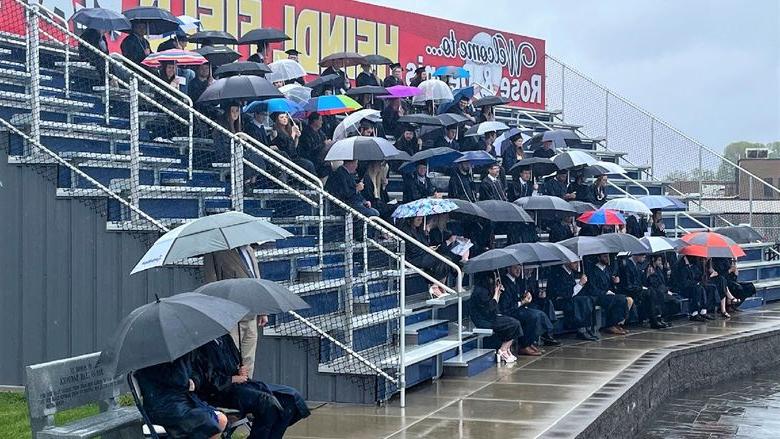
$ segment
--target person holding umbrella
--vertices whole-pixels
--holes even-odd
[[[299,140],[298,149],[300,156],[314,164],[318,177],[327,177],[332,169],[328,164],[324,162],[324,158],[329,148],[333,143],[322,130],[324,122],[323,117],[317,112],[311,112],[307,117],[308,122],[304,127]]]
[[[576,329],[576,337],[581,340],[596,341],[600,338],[596,334],[594,322],[595,306],[594,298],[584,294],[580,294],[588,282],[588,276],[579,271],[579,262],[572,262],[567,264],[551,267],[547,283],[547,290],[550,298],[554,301],[556,308],[563,310],[565,326],[570,329]]]
[[[423,270],[444,285],[450,272],[450,268],[443,262],[424,251],[417,246],[412,244],[406,244],[406,257],[409,262],[415,266]],[[425,225],[423,216],[414,216],[404,220],[401,230],[415,240],[437,251],[439,250],[439,246],[431,244],[428,232]],[[429,285],[429,294],[431,299],[447,296],[449,294],[444,291],[436,284]]]
[[[425,66],[419,66],[414,71],[414,76],[409,80],[409,85],[415,87],[419,86],[422,82],[428,79],[428,74],[427,74]]]
[[[448,185],[448,197],[474,202],[478,201],[477,194],[476,185],[473,180],[472,175],[472,164],[468,161],[460,161],[451,173]]]
[[[479,195],[480,201],[487,200],[498,200],[507,201],[507,196],[500,178],[500,173],[501,167],[496,162],[488,167],[487,174],[480,184]]]
[[[358,160],[345,160],[342,165],[335,170],[328,179],[325,185],[325,190],[335,197],[367,217],[380,215],[379,211],[371,206],[373,205],[363,197],[362,193],[366,187],[362,181],[356,183],[356,177],[358,166]]]
[[[569,177],[568,170],[558,170],[554,177],[548,177],[544,182],[543,189],[544,195],[555,196],[567,201],[576,200],[576,194],[568,192],[568,188],[572,185],[568,185],[568,179]]]
[[[201,95],[214,81],[212,74],[211,64],[208,62],[200,65],[195,68],[195,77],[189,82],[187,95],[192,99],[193,102],[197,102]],[[196,103],[195,106],[201,112],[203,108],[207,107],[200,103]]]
[[[507,196],[507,200],[513,202],[520,198],[527,197],[531,197],[538,188],[538,186],[533,182],[531,168],[528,167],[521,168],[517,179],[512,181],[508,185]]]
[[[548,241],[553,243],[565,240],[577,236],[576,227],[574,223],[574,216],[565,214],[561,216],[560,220],[551,222],[549,228],[549,234]]]
[[[406,152],[411,156],[421,151],[422,145],[422,140],[418,138],[414,127],[410,124],[398,124],[400,127],[400,135],[397,136],[397,140],[394,145],[398,150]],[[387,125],[384,124],[385,120],[383,116],[383,124],[385,128],[385,133],[390,133],[387,129]]]
[[[663,292],[658,288],[651,289],[646,286],[647,280],[645,276],[646,270],[644,266],[645,258],[645,254],[634,254],[629,257],[619,262],[619,272],[621,280],[619,291],[628,297],[632,298],[637,305],[638,317],[640,324],[647,319],[652,329],[664,329],[668,327],[661,318],[662,307],[664,302]]]
[[[434,143],[433,147],[447,147],[458,151],[460,150],[460,146],[457,139],[458,135],[458,124],[453,124],[445,127],[443,136],[438,137]]]
[[[713,320],[716,318],[708,314],[708,308],[706,298],[706,293],[702,284],[704,274],[702,270],[702,263],[693,256],[684,255],[676,262],[672,272],[671,283],[671,290],[687,298],[689,302],[689,320],[697,322],[704,322],[707,320]]]
[[[125,37],[120,45],[122,55],[134,63],[139,67],[142,66],[142,62],[152,51],[149,42],[146,38],[148,26],[146,22],[137,20],[131,21],[131,32]]]
[[[500,313],[499,304],[505,289],[497,273],[493,271],[475,273],[474,279],[475,283],[469,303],[471,321],[476,327],[489,329],[493,329],[493,335],[502,343],[497,350],[497,362],[514,363],[518,359],[510,352],[513,342],[522,338],[524,334],[521,323],[513,317]]]
[[[476,125],[487,121],[495,121],[495,116],[493,110],[493,105],[483,105],[480,109],[476,117]]]
[[[566,193],[572,194],[572,192],[575,196],[574,200],[584,202],[588,202],[589,198],[589,186],[585,182],[585,176],[583,170],[574,170],[570,172],[570,176],[574,179],[569,184],[566,190]]]
[[[510,147],[504,147],[501,152],[502,158],[502,165],[506,173],[510,173],[510,171],[517,162],[525,158],[525,154],[521,132],[519,132],[510,138],[509,143]]]
[[[377,76],[372,70],[372,65],[366,63],[361,65],[362,72],[358,75],[356,79],[356,83],[357,87],[366,86],[380,86],[380,82]]]
[[[314,164],[310,161],[304,158],[299,154],[298,147],[301,132],[298,126],[292,119],[289,113],[279,112],[271,113],[271,120],[273,125],[271,145],[296,164],[312,174],[317,173]]]
[[[624,324],[630,309],[633,305],[633,299],[614,292],[616,286],[620,281],[619,277],[613,276],[609,268],[610,262],[610,255],[607,253],[597,255],[597,263],[591,265],[587,273],[588,281],[583,293],[593,298],[594,302],[604,310],[605,318],[606,332],[616,335],[624,335],[628,333],[622,326]]]
[[[523,265],[514,265],[507,268],[505,273],[501,278],[501,282],[505,289],[499,301],[499,309],[501,313],[512,317],[520,322],[523,330],[523,335],[518,341],[517,353],[520,355],[539,356],[543,353],[536,345],[540,339],[545,340],[548,334],[553,328],[553,324],[542,310],[530,306],[534,300],[532,292],[523,278]]]

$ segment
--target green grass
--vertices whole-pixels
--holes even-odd
[[[31,438],[31,433],[29,421],[27,404],[23,393],[10,393],[0,392],[0,438]],[[97,414],[99,411],[97,404],[91,404],[86,406],[76,408],[60,412],[55,415],[55,423],[58,425],[66,424],[70,422]],[[122,395],[119,400],[120,404],[124,406],[133,405],[133,401],[131,395]]]

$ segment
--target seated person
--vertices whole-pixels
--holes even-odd
[[[415,172],[404,175],[403,188],[403,202],[406,203],[420,199],[430,197],[441,197],[437,189],[427,174],[428,168],[425,162],[420,162],[416,164]]]
[[[458,134],[458,125],[456,124],[445,127],[444,131],[444,135],[437,137],[434,142],[433,147],[447,147],[459,151],[460,147],[458,140],[456,138]]]
[[[502,149],[502,166],[506,174],[509,174],[512,167],[519,161],[525,159],[525,153],[523,143],[522,135],[519,133],[510,138],[511,143],[510,147]]]
[[[380,216],[388,220],[397,205],[389,204],[390,198],[387,191],[388,179],[387,177],[389,169],[388,165],[384,162],[380,161],[370,161],[363,178],[363,189],[361,193],[364,199],[369,202],[371,206],[379,212]]]
[[[553,330],[553,324],[545,314],[538,309],[529,306],[533,300],[531,291],[525,287],[525,283],[521,276],[523,270],[521,265],[507,267],[506,273],[502,276],[501,281],[505,289],[499,300],[499,310],[502,314],[510,316],[518,320],[521,324],[523,331],[523,336],[518,341],[517,353],[521,355],[540,356],[542,351],[535,345],[541,342],[546,344],[545,340]]]
[[[729,311],[736,311],[739,305],[743,303],[749,297],[755,296],[756,292],[756,288],[752,282],[740,282],[738,279],[738,270],[735,259],[731,259],[721,258],[728,261],[728,268],[725,270],[728,289],[735,299],[729,306]],[[717,269],[719,270],[723,270],[723,264]]]
[[[412,156],[422,150],[422,141],[417,136],[414,128],[408,124],[401,124],[401,133],[394,145],[399,151],[403,151]]]
[[[500,200],[507,201],[507,197],[502,183],[499,177],[501,168],[498,164],[493,164],[488,167],[488,172],[481,182],[479,192],[479,201],[490,200]]]
[[[523,167],[516,175],[519,177],[508,184],[507,201],[511,201],[513,202],[520,198],[533,196],[534,190],[537,189],[535,184],[532,180],[532,173],[530,167]]]
[[[688,299],[689,307],[689,319],[692,321],[703,322],[706,320],[712,320],[715,318],[708,314],[706,298],[706,294],[701,283],[702,276],[701,265],[695,257],[685,255],[677,260],[673,269],[670,288],[675,292]]]
[[[356,183],[356,174],[359,162],[356,159],[351,161],[344,161],[342,165],[334,171],[325,184],[325,190],[338,199],[356,210],[366,216],[379,216],[379,212],[371,206],[371,203],[364,198],[361,193],[365,188],[363,182]]]
[[[463,162],[459,162],[457,167],[451,171],[448,186],[448,197],[458,199],[474,202],[477,201],[476,185],[473,180],[471,172],[472,166],[470,162],[467,161]]]
[[[299,154],[298,145],[300,138],[301,132],[299,128],[292,119],[289,114],[280,112],[271,114],[271,120],[273,124],[273,135],[271,141],[272,148],[278,151],[299,166],[310,173],[317,174],[312,162],[304,158]]]
[[[576,227],[574,224],[574,217],[570,215],[566,215],[561,218],[560,221],[552,221],[549,227],[549,236],[548,241],[554,243],[562,241],[576,236]]]
[[[406,243],[406,259],[413,265],[423,270],[432,277],[445,285],[450,272],[450,267],[445,263],[419,247],[412,243]],[[423,224],[423,217],[415,217],[406,219],[401,227],[401,230],[418,242],[429,247],[433,250],[438,251],[439,247],[430,243],[429,236]],[[442,290],[439,285],[433,284],[428,288],[431,299],[447,296],[449,294]]]
[[[195,393],[201,385],[193,368],[193,353],[191,352],[169,363],[159,364],[139,370],[135,374],[143,401],[143,409],[152,423],[162,426],[170,438],[205,439],[218,439],[228,423],[226,416],[201,400]]]
[[[650,309],[651,316],[655,315],[657,324],[666,328],[671,327],[671,324],[663,320],[664,306],[667,301],[673,300],[669,291],[666,271],[666,262],[663,255],[652,255],[650,263],[645,270],[645,286],[650,290],[650,294],[657,298],[655,305],[657,309]]]
[[[500,313],[499,308],[499,303],[504,290],[501,280],[497,278],[493,272],[481,272],[474,275],[475,284],[469,302],[471,322],[478,328],[493,329],[493,335],[502,343],[497,351],[497,358],[498,362],[512,363],[518,360],[511,352],[511,345],[524,336],[520,322],[514,318]]]
[[[299,141],[298,149],[301,157],[313,163],[319,177],[324,177],[330,174],[331,169],[330,164],[323,162],[327,152],[333,142],[326,135],[322,129],[324,121],[323,117],[317,112],[311,112],[307,118],[308,123],[303,129]]]
[[[466,250],[465,253],[459,254],[452,252],[458,244],[458,238],[465,239],[461,236],[458,236],[449,230],[449,215],[447,213],[430,216],[426,226],[430,245],[436,247],[439,254],[446,257],[451,261],[455,263],[465,262],[469,257],[469,250]]]
[[[546,290],[558,309],[562,309],[564,316],[564,324],[567,329],[576,329],[576,337],[582,340],[594,341],[599,339],[595,332],[594,321],[595,304],[593,298],[580,293],[588,281],[587,275],[578,273],[579,263],[575,262],[551,267]]]
[[[633,299],[627,297],[621,294],[614,294],[615,285],[620,282],[619,276],[613,276],[609,269],[610,261],[609,254],[600,254],[596,264],[591,264],[587,274],[588,281],[584,289],[583,293],[593,298],[595,304],[600,306],[604,315],[606,332],[617,335],[624,335],[628,332],[620,326],[625,323],[628,313],[633,303]]]
[[[240,354],[231,336],[227,334],[202,346],[195,351],[193,362],[200,378],[200,385],[197,391],[198,395],[205,400],[218,406],[239,410],[242,417],[252,413],[253,421],[249,438],[282,438],[288,426],[310,415],[303,399],[295,389],[288,387],[279,387],[274,391],[264,383],[248,378],[247,368],[240,365]]]
[[[546,141],[542,143],[542,147],[538,148],[533,151],[533,157],[542,158],[551,158],[556,155],[556,153],[553,147],[553,141]]]
[[[569,193],[568,188],[572,185],[567,185],[568,181],[568,170],[559,170],[554,177],[546,177],[543,187],[543,193],[546,195],[558,197],[567,201],[574,200],[577,196],[573,193]]]
[[[652,329],[665,329],[667,326],[661,323],[660,317],[664,299],[662,291],[658,288],[650,289],[646,287],[645,270],[644,264],[645,260],[645,255],[641,254],[636,254],[619,261],[619,276],[621,280],[618,291],[627,296],[633,298],[634,302],[637,306],[638,316],[640,324],[647,318]]]
[[[574,180],[567,186],[566,193],[575,195],[574,200],[579,201],[588,202],[589,198],[589,186],[585,182],[585,177],[582,171],[571,171],[571,176]]]
[[[597,207],[600,207],[607,202],[607,196],[605,190],[607,184],[608,178],[606,175],[597,176],[595,180],[588,190],[588,198],[586,201],[592,204]]]
[[[133,63],[133,67],[137,69],[144,68],[150,69],[142,64],[143,60],[152,53],[150,45],[146,37],[148,28],[147,23],[136,20],[131,23],[131,32],[121,41],[120,48],[123,56]]]
[[[91,28],[87,28],[81,33],[80,37],[90,46],[98,50],[97,51],[90,49],[80,42],[78,47],[79,59],[88,63],[94,67],[97,73],[97,80],[90,82],[92,86],[104,83],[106,64],[105,60],[98,52],[109,55],[107,40],[103,31]],[[91,86],[88,91],[92,91]]]
[[[529,268],[521,272],[524,277],[525,289],[530,292],[533,300],[530,305],[531,308],[534,308],[544,313],[552,325],[557,321],[556,311],[552,301],[548,296],[545,289],[540,288],[538,280],[533,277],[534,269]],[[552,332],[552,326],[548,331],[542,335],[542,341],[545,346],[557,346],[561,343],[554,339]]]

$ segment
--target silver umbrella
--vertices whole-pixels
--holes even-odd
[[[556,155],[552,158],[553,162],[560,169],[570,169],[585,166],[590,166],[596,163],[598,161],[588,153],[581,151],[575,151],[573,150],[560,153]]]
[[[384,138],[363,136],[355,136],[344,139],[338,141],[332,145],[324,159],[326,161],[346,161],[350,160],[369,161],[382,161],[401,154],[401,151],[397,150],[392,143]]]
[[[193,292],[209,296],[219,297],[239,304],[249,309],[251,314],[276,314],[310,307],[304,300],[280,284],[267,280],[252,278],[238,278],[236,279],[227,279],[203,285]]]

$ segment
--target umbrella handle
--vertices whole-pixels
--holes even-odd
[[[240,321],[237,325],[238,340],[239,360],[239,367],[243,366],[243,356],[241,344],[241,336]]]

